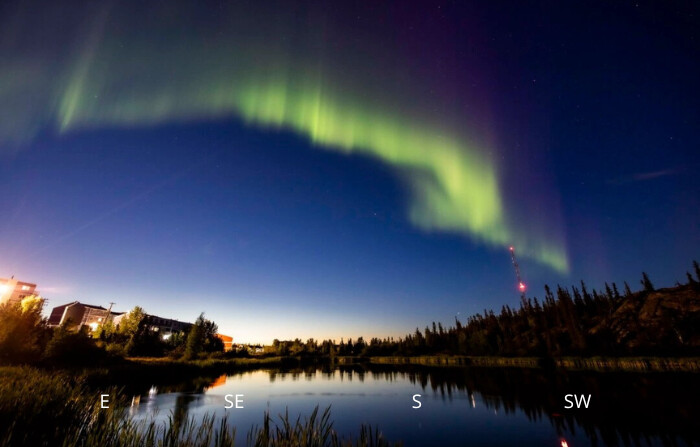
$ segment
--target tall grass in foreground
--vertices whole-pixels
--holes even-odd
[[[288,412],[280,416],[280,424],[275,424],[269,413],[265,413],[263,427],[255,427],[248,433],[247,446],[261,447],[276,446],[283,447],[302,446],[319,447],[330,446],[334,447],[343,446],[372,447],[381,447],[401,444],[392,444],[384,439],[378,429],[362,425],[360,431],[360,436],[356,441],[339,439],[333,428],[333,423],[330,418],[330,407],[326,408],[322,415],[318,417],[318,407],[316,407],[310,416],[303,421],[300,415],[292,425]]]
[[[82,379],[61,374],[51,374],[32,368],[0,368],[0,446],[129,447],[233,447],[237,428],[230,426],[227,417],[217,420],[213,415],[205,415],[201,420],[172,414],[166,423],[147,420],[136,421],[129,416],[124,402],[110,402],[110,409],[99,409],[99,392],[85,387]],[[320,416],[318,407],[303,421],[300,415],[293,423],[288,413],[281,415],[277,421],[266,412],[261,427],[253,427],[248,433],[246,445],[258,447],[294,447],[298,446],[321,447],[381,447],[393,445],[384,440],[379,430],[362,425],[358,439],[340,439],[334,429],[329,407]],[[112,390],[111,396],[121,395],[117,390]]]

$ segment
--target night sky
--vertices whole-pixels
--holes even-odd
[[[529,295],[542,297],[544,283],[570,285],[582,279],[597,289],[606,281],[627,282],[636,290],[643,270],[657,287],[673,286],[700,256],[700,31],[699,7],[691,2],[367,2],[158,1],[64,2],[11,0],[0,3],[0,275],[36,283],[51,307],[75,300],[123,311],[138,305],[159,316],[192,321],[202,312],[239,342],[269,342],[273,339],[399,336],[434,321],[450,322],[484,310],[517,305],[519,296],[508,247],[514,244]]]

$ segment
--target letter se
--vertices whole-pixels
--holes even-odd
[[[224,399],[227,403],[224,408],[229,409],[234,407],[238,409],[243,409],[243,400],[238,398],[241,398],[245,396],[242,394],[236,394],[235,397],[235,405],[233,401],[229,400],[230,399],[235,395],[231,394],[226,394],[224,398]]]

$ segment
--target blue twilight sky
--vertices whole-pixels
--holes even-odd
[[[656,286],[673,286],[700,256],[700,116],[698,10],[695,6],[623,2],[518,2],[438,2],[373,5],[369,2],[338,2],[333,8],[285,1],[230,11],[216,2],[172,2],[166,10],[141,10],[128,1],[100,10],[78,1],[70,8],[37,1],[6,3],[0,11],[0,56],[12,63],[0,71],[0,229],[0,276],[35,282],[51,307],[75,300],[125,311],[137,305],[160,316],[192,321],[202,312],[240,342],[269,342],[273,339],[399,336],[435,321],[445,322],[520,301],[506,241],[487,240],[489,232],[422,227],[410,216],[417,197],[429,190],[430,180],[396,165],[378,152],[330,150],[290,117],[273,127],[240,104],[224,110],[220,92],[202,94],[222,77],[237,80],[285,74],[288,102],[316,80],[306,82],[308,66],[323,74],[322,85],[335,87],[334,107],[363,115],[354,132],[379,133],[394,119],[406,132],[423,127],[453,134],[476,147],[473,153],[493,161],[509,230],[528,240],[549,239],[566,254],[567,268],[557,268],[526,252],[519,262],[530,296],[541,296],[544,283],[570,285],[582,279],[597,289],[606,281],[638,287],[641,271],[647,271]],[[233,53],[231,66],[215,57],[218,50]],[[479,195],[456,207],[484,206]],[[162,70],[154,60],[160,53],[172,69]],[[62,29],[86,29],[68,37]],[[353,120],[332,123],[336,131]],[[177,29],[171,42],[163,30]],[[118,102],[126,95],[144,101]],[[219,23],[229,13],[236,21]]]

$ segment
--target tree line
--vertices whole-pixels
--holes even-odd
[[[695,277],[688,271],[686,284],[677,283],[675,288],[657,291],[647,273],[643,273],[640,281],[642,288],[634,293],[626,281],[621,291],[615,283],[605,283],[603,290],[590,290],[583,281],[569,288],[558,286],[554,290],[545,284],[543,299],[523,297],[517,309],[504,304],[499,313],[489,310],[471,316],[464,323],[455,318],[454,325],[447,327],[441,323],[435,323],[398,338],[341,340],[339,344],[329,339],[319,343],[313,339],[286,341],[275,340],[267,350],[277,355],[368,356],[460,355],[483,356],[521,356],[652,355],[700,355],[700,267],[696,260],[693,264]],[[656,313],[647,315],[644,306],[647,300],[655,297],[656,301],[650,304]]]
[[[264,349],[264,354],[287,357],[389,356],[446,355],[493,356],[662,355],[700,355],[700,264],[693,262],[695,277],[687,271],[685,284],[657,291],[646,273],[642,273],[641,290],[633,292],[626,281],[620,291],[616,283],[606,284],[602,290],[589,289],[583,281],[569,288],[544,286],[544,299],[523,297],[517,309],[504,304],[498,314],[491,309],[471,316],[464,322],[457,319],[450,327],[436,322],[403,337],[339,340],[276,340]],[[50,327],[42,316],[43,300],[32,295],[18,304],[0,304],[0,363],[53,363],[81,364],[87,361],[96,362],[112,357],[137,356],[166,356],[183,359],[194,359],[223,352],[223,343],[217,336],[217,325],[202,314],[188,330],[172,333],[166,339],[150,324],[143,308],[136,307],[116,325],[109,320],[91,332],[87,326],[74,331],[68,322],[57,328]],[[249,356],[249,350],[241,347],[227,356]]]
[[[217,337],[218,327],[214,322],[204,318],[202,313],[188,330],[174,331],[165,337],[157,328],[150,324],[149,317],[141,307],[136,306],[116,325],[109,319],[95,330],[92,336],[105,346],[108,351],[127,356],[144,356],[157,357],[168,356],[177,358],[194,359],[203,353],[223,352],[224,348],[222,340]]]

